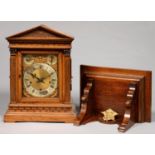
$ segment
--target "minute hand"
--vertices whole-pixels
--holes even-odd
[[[41,79],[36,76],[36,74],[30,73],[30,74],[32,77],[37,79],[38,81],[37,82],[43,81]]]

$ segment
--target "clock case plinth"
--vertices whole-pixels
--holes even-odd
[[[43,122],[74,122],[75,117],[72,109],[71,94],[70,96],[71,88],[71,59],[70,54],[71,48],[71,44],[74,38],[63,33],[50,29],[43,25],[39,26],[31,29],[14,35],[7,38],[9,43],[10,53],[10,103],[7,111],[4,117],[4,122],[32,122],[36,121]],[[23,52],[25,54],[51,54],[54,52],[58,53],[60,57],[59,62],[59,96],[57,99],[47,98],[41,98],[36,99],[32,98],[27,98],[23,99],[22,94],[22,83],[21,85],[22,77],[22,65],[21,61]]]

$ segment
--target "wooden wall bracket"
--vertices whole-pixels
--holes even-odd
[[[143,71],[137,70],[121,69],[111,68],[99,67],[95,67],[82,65],[80,70],[81,74],[80,102],[80,111],[77,116],[75,123],[75,125],[80,125],[88,123],[88,122],[97,121],[108,124],[119,124],[118,131],[123,132],[127,131],[135,123],[150,122],[151,120],[151,71]]]
[[[93,81],[92,79],[88,79],[88,80],[85,87],[83,91],[83,94],[81,98],[81,105],[80,109],[81,109],[79,114],[78,114],[77,118],[74,123],[75,125],[79,125],[84,124],[90,121],[89,118],[91,118],[92,121],[92,117],[89,117],[92,115],[93,110],[92,93],[93,85]]]
[[[125,111],[122,122],[120,122],[118,129],[120,132],[124,132],[128,129],[133,125],[134,125],[135,121],[134,116],[134,109],[133,111],[134,107],[134,100],[136,89],[136,84],[130,84],[129,87],[127,94],[127,101],[125,103]]]

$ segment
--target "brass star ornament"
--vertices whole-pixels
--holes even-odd
[[[119,114],[110,108],[105,111],[101,112],[103,115],[103,120],[107,122],[110,121],[115,121],[115,117]]]

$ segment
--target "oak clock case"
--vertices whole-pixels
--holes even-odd
[[[56,122],[74,122],[74,115],[72,111],[71,92],[71,58],[70,54],[71,50],[71,44],[74,38],[63,33],[50,29],[47,26],[41,25],[36,27],[9,37],[7,39],[9,43],[10,53],[10,103],[7,111],[4,117],[5,122],[35,121]]]

